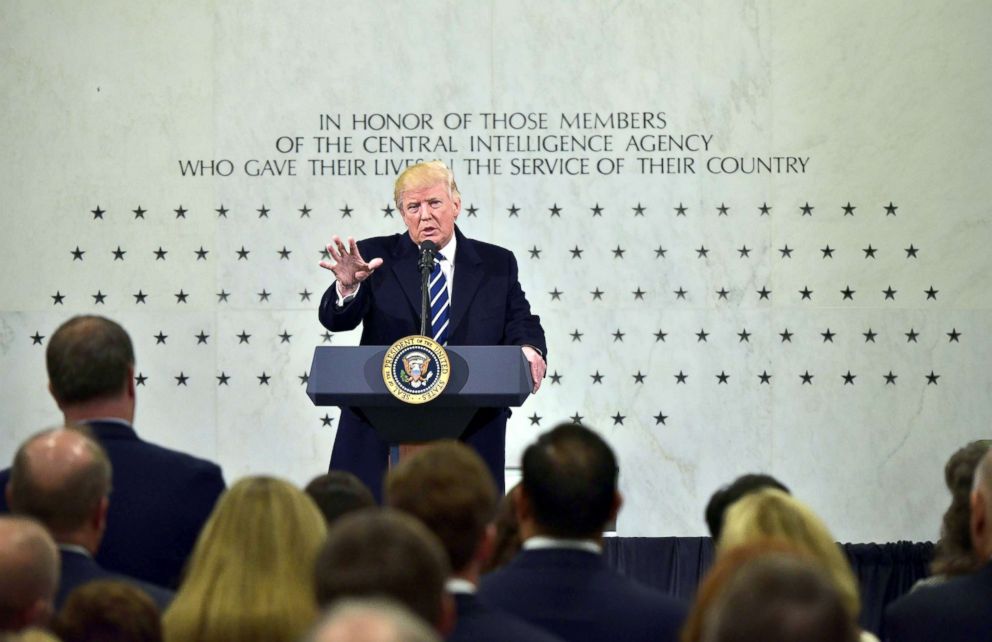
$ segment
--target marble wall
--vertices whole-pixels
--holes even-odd
[[[617,531],[626,536],[703,535],[702,508],[711,492],[740,473],[763,470],[779,476],[826,518],[840,540],[861,542],[934,539],[947,498],[941,482],[943,461],[959,445],[988,434],[989,396],[990,88],[987,3],[797,2],[271,2],[75,3],[7,0],[0,7],[3,160],[0,301],[0,460],[8,462],[21,439],[61,417],[45,391],[44,345],[51,332],[72,313],[96,312],[119,320],[133,335],[141,378],[136,425],[146,438],[220,461],[229,480],[260,471],[303,482],[326,467],[338,411],[312,407],[303,386],[314,345],[357,344],[358,332],[325,335],[316,318],[316,303],[330,279],[316,264],[331,233],[364,237],[403,229],[389,205],[395,167],[412,159],[437,157],[453,162],[464,197],[462,231],[515,250],[525,291],[548,332],[551,380],[510,419],[508,462],[539,432],[578,414],[619,452],[626,503]],[[412,114],[397,128],[378,129],[377,114]]]

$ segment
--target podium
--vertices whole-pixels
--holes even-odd
[[[444,391],[433,400],[423,404],[407,404],[392,396],[387,389],[382,376],[383,360],[389,346],[317,346],[314,353],[306,392],[316,406],[353,407],[362,412],[384,441],[393,444],[413,444],[459,437],[479,408],[490,407],[519,407],[531,392],[532,384],[529,365],[519,346],[452,346],[446,348],[450,364],[449,381]]]

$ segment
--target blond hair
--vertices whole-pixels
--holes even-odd
[[[402,196],[404,192],[413,189],[421,189],[441,183],[445,184],[452,200],[461,197],[455,181],[453,172],[440,160],[423,162],[410,166],[399,175],[394,184],[394,201],[398,209],[402,211]]]
[[[857,619],[860,609],[860,601],[857,582],[847,559],[823,521],[806,505],[789,495],[777,489],[765,489],[748,495],[734,503],[727,512],[718,546],[718,556],[734,548],[751,543],[755,540],[769,538],[779,539],[789,543],[808,555],[825,570],[842,596],[845,608],[853,619]]]
[[[311,498],[288,482],[269,477],[257,476],[242,479],[223,494],[200,535],[190,559],[186,577],[163,618],[166,642],[293,642],[299,639],[313,623],[318,612],[312,585],[313,563],[326,535],[325,521]]]

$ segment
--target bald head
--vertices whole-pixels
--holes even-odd
[[[440,642],[438,635],[425,623],[407,610],[392,601],[381,599],[367,599],[365,600],[344,600],[337,603],[328,613],[327,617],[310,638],[310,642]]]
[[[32,520],[21,517],[0,516],[0,631],[15,631],[27,626],[44,624],[51,612],[52,603],[58,583],[59,571],[59,560],[57,548],[52,538],[42,526]]]
[[[58,541],[90,526],[95,513],[105,506],[111,483],[111,465],[103,449],[79,428],[60,428],[43,431],[31,437],[20,447],[15,456],[7,489],[8,502],[13,512],[35,518],[48,528]]]

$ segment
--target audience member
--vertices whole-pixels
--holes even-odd
[[[370,490],[361,481],[356,475],[345,471],[334,470],[312,479],[305,488],[305,492],[313,499],[325,518],[328,526],[345,514],[353,511],[375,506],[376,502]]]
[[[450,641],[479,642],[513,640],[520,642],[551,642],[558,639],[518,618],[493,609],[476,596],[482,562],[490,557],[494,535],[492,521],[497,499],[497,488],[485,463],[471,448],[460,442],[444,441],[433,444],[401,461],[387,476],[385,487],[386,504],[418,518],[438,537],[448,556],[452,571],[446,585],[449,592],[454,596],[457,616],[454,631],[446,638]]]
[[[764,555],[779,554],[806,557],[798,548],[780,539],[763,538],[722,552],[700,582],[680,634],[680,642],[701,642],[703,637],[703,627],[705,618],[710,614],[717,599],[736,572],[745,564]]]
[[[742,475],[729,484],[718,489],[711,497],[705,509],[705,519],[714,544],[719,539],[726,511],[733,503],[750,493],[767,488],[774,488],[790,494],[790,489],[771,475],[760,473]]]
[[[163,642],[161,616],[155,604],[145,593],[128,583],[111,580],[97,580],[78,587],[67,598],[52,627],[63,642]]]
[[[0,642],[61,642],[59,638],[52,634],[49,630],[37,627],[30,627],[17,632],[8,632],[10,633],[0,632]]]
[[[423,524],[408,515],[395,510],[374,508],[354,512],[340,518],[329,530],[326,542],[318,557],[315,570],[316,597],[321,607],[326,607],[343,598],[384,597],[396,600],[446,636],[453,628],[453,604],[450,596],[445,593],[444,586],[450,570],[447,558],[440,542]]]
[[[841,595],[829,577],[814,562],[779,553],[761,556],[746,563],[735,573],[717,599],[704,624],[702,642],[857,642],[858,633],[843,604]]]
[[[42,431],[30,438],[17,450],[6,488],[6,498],[13,512],[37,519],[48,529],[59,548],[61,564],[61,576],[55,600],[56,609],[60,608],[68,594],[78,586],[97,579],[120,579],[133,582],[149,595],[161,609],[171,601],[172,592],[139,580],[125,577],[101,567],[94,557],[99,549],[105,532],[112,475],[111,465],[104,450],[81,430],[65,428]]]
[[[48,341],[46,356],[50,392],[64,416],[66,425],[82,423],[87,425],[108,454],[114,469],[115,483],[105,536],[97,560],[105,568],[159,585],[174,588],[198,534],[225,485],[220,470],[215,464],[141,440],[132,427],[135,409],[134,353],[130,337],[118,323],[99,316],[76,316],[60,326]],[[8,470],[0,473],[0,487],[7,482]],[[8,510],[0,499],[0,512]]]
[[[904,596],[889,606],[886,611],[886,636],[892,642],[912,642],[928,640],[940,640],[944,642],[958,642],[988,640],[992,637],[992,549],[992,449],[984,455],[976,470],[970,501],[971,512],[970,519],[971,545],[978,558],[986,561],[979,569],[971,573],[958,576],[938,585],[923,587]]]
[[[956,451],[945,464],[945,482],[951,494],[951,504],[943,515],[940,538],[936,546],[933,560],[930,567],[932,576],[918,583],[917,586],[935,584],[954,576],[974,572],[986,562],[977,555],[971,543],[970,522],[971,513],[970,500],[976,467],[992,445],[992,440],[979,440],[970,443]]]
[[[602,531],[616,517],[622,501],[617,486],[619,469],[612,450],[596,433],[580,425],[564,424],[542,435],[523,455],[521,488],[516,497],[523,551],[507,565],[482,578],[480,598],[571,641],[607,641],[676,640],[687,607],[676,599],[637,584],[609,568],[602,558]]]
[[[183,583],[163,619],[165,639],[170,642],[295,642],[312,626],[317,615],[317,608],[310,581],[316,556],[326,534],[325,520],[308,495],[287,482],[269,477],[258,476],[241,479],[222,495],[196,543]]]
[[[58,551],[52,538],[44,528],[33,520],[21,517],[1,516],[0,521],[0,632],[14,632],[33,626],[42,626],[46,624],[53,610],[53,603],[59,580],[59,562]]]
[[[773,488],[767,488],[749,494],[734,503],[726,513],[718,546],[718,553],[765,538],[778,538],[793,545],[806,554],[825,571],[842,597],[845,608],[852,622],[857,622],[861,607],[857,581],[845,555],[824,523],[808,506],[784,492]],[[861,632],[862,642],[878,640],[870,632]]]
[[[494,520],[495,534],[492,553],[482,566],[481,573],[485,574],[504,566],[519,553],[522,545],[520,537],[515,505],[515,497],[521,485],[517,483],[508,493],[499,499]]]
[[[423,621],[398,604],[390,600],[374,599],[344,599],[335,603],[321,623],[306,642],[440,642],[441,639],[434,630]]]

